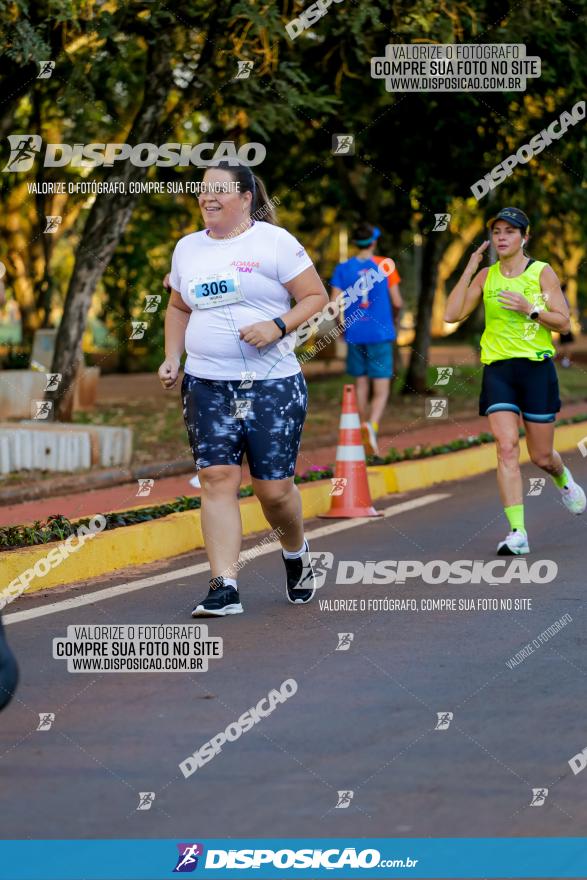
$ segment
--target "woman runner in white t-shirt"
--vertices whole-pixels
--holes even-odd
[[[262,183],[247,166],[221,163],[205,172],[199,203],[206,229],[181,238],[174,249],[170,276],[171,292],[165,319],[165,359],[158,372],[165,390],[176,386],[181,356],[186,351],[185,373],[181,389],[185,422],[202,489],[202,528],[212,576],[208,596],[194,607],[192,616],[221,616],[242,612],[236,576],[242,536],[238,496],[243,456],[246,451],[254,491],[272,528],[279,534],[286,571],[286,591],[289,602],[308,603],[316,590],[307,541],[304,536],[301,499],[293,477],[307,405],[307,388],[292,347],[275,344],[328,304],[327,293],[304,247],[286,230],[276,225],[273,209]]]

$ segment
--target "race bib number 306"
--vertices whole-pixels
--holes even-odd
[[[237,273],[230,271],[221,273],[198,276],[190,280],[188,287],[188,298],[193,306],[200,309],[211,308],[222,306],[241,301],[244,297]]]

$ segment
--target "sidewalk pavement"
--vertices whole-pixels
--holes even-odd
[[[61,514],[70,519],[145,505],[170,502],[180,495],[194,496],[201,493],[190,485],[189,480],[194,474],[187,473],[168,477],[157,475],[162,472],[159,466],[154,462],[151,476],[155,481],[148,497],[137,497],[138,485],[136,481],[130,483],[68,495],[61,495],[0,507],[0,527],[30,523],[36,520],[45,520],[50,514]],[[379,442],[381,455],[385,455],[391,447],[401,450],[419,445],[441,445],[489,430],[488,419],[481,417],[471,419],[453,420],[425,424],[409,429],[405,426],[399,426],[397,432],[380,435]],[[336,445],[313,448],[302,441],[302,445],[295,472],[300,474],[315,466],[335,465]],[[559,418],[567,418],[587,411],[587,402],[564,405]],[[242,486],[251,483],[248,467],[244,464]]]

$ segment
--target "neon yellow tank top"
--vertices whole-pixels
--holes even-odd
[[[503,308],[497,298],[499,291],[508,290],[523,294],[532,304],[546,308],[546,303],[540,287],[540,275],[547,262],[534,261],[521,275],[512,278],[506,277],[501,273],[498,261],[490,267],[483,287],[483,299],[485,310],[485,330],[481,339],[481,362],[487,365],[495,361],[513,358],[525,358],[535,361],[554,356],[555,352],[550,331],[524,314]]]

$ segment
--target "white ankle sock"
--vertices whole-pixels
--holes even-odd
[[[232,586],[236,591],[238,588],[236,579],[228,578],[224,577],[223,579],[226,586]]]
[[[294,552],[286,550],[282,548],[282,552],[285,559],[291,559],[300,558],[306,550],[306,543],[305,538],[303,544],[300,550]]]

